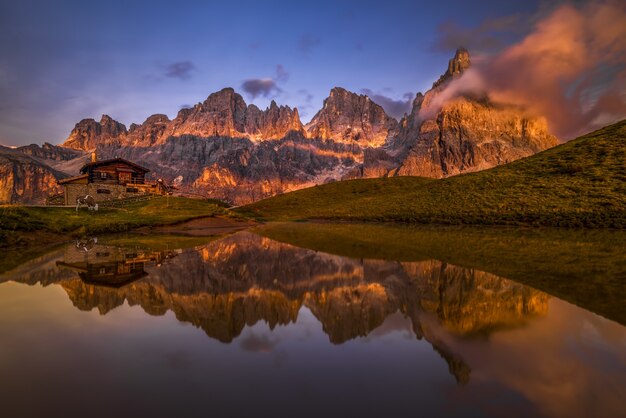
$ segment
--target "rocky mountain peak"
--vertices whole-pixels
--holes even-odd
[[[77,123],[66,140],[63,144],[64,147],[82,150],[88,150],[96,148],[97,145],[102,144],[127,132],[126,126],[116,121],[107,115],[102,115],[100,122],[97,122],[93,119],[84,119]]]
[[[132,124],[126,136],[122,140],[125,145],[138,146],[151,146],[158,142],[170,122],[171,122],[167,115],[161,114],[153,114],[146,119],[141,125]]]
[[[404,159],[397,173],[401,175],[413,175],[431,177],[443,177],[470,171],[478,171],[528,156],[556,145],[558,140],[549,133],[546,123],[539,118],[529,117],[517,108],[504,105],[495,106],[485,97],[461,96],[450,98],[443,102],[433,100],[445,90],[447,83],[458,77],[471,66],[469,51],[460,47],[449,62],[447,70],[434,84],[432,89],[416,96],[411,113],[401,121],[401,127],[398,135],[396,155]]]
[[[356,142],[363,146],[370,146],[374,147],[382,145],[397,127],[397,121],[386,114],[382,107],[375,103],[366,95],[359,95],[340,87],[334,87],[324,102],[323,108],[317,113],[305,128],[309,136],[313,138],[330,139],[340,142]]]
[[[245,132],[244,125],[247,106],[241,95],[237,94],[233,88],[227,87],[217,92],[210,94],[204,102],[195,106],[190,109],[182,109],[167,129],[167,136],[191,135],[205,137],[240,137],[245,136]]]
[[[247,108],[246,117],[246,131],[252,139],[279,139],[284,137],[291,132],[304,133],[304,128],[300,120],[297,109],[292,109],[288,106],[278,106],[274,100],[272,100],[269,107],[262,111],[256,106],[252,104]]]
[[[448,67],[445,73],[433,84],[433,88],[436,88],[454,78],[460,75],[471,66],[470,54],[467,49],[463,48],[458,48],[455,53],[454,57],[449,60]]]

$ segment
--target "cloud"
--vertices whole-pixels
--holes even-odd
[[[562,5],[538,22],[526,37],[494,54],[481,56],[473,60],[473,67],[451,83],[437,99],[439,106],[443,101],[465,94],[487,94],[493,102],[520,105],[532,114],[546,116],[552,131],[565,140],[626,117],[626,19],[626,5],[619,2],[597,2],[580,6]],[[433,109],[434,101],[429,107]]]
[[[274,80],[270,78],[264,79],[251,79],[245,80],[242,84],[242,89],[250,96],[254,99],[260,96],[265,97],[269,97],[270,95],[279,93],[281,91]]]
[[[403,95],[402,99],[396,100],[384,95],[375,93],[369,89],[363,89],[360,91],[370,97],[372,101],[380,105],[385,111],[389,115],[397,119],[402,118],[405,113],[410,113],[414,96],[414,94],[408,92]]]
[[[179,61],[166,66],[164,76],[172,78],[178,78],[184,80],[191,78],[193,72],[195,68],[194,64],[190,61]]]
[[[242,89],[253,99],[260,97],[269,97],[274,96],[282,92],[278,84],[287,81],[289,77],[289,74],[281,63],[276,66],[276,75],[272,78],[261,78],[245,80],[242,84]]]
[[[321,42],[319,38],[317,38],[310,34],[304,34],[299,37],[298,43],[298,48],[302,53],[307,54],[313,50]]]

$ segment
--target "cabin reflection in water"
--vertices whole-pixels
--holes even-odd
[[[126,248],[107,245],[102,245],[88,242],[87,245],[81,242],[74,246],[67,246],[64,252],[63,261],[57,261],[56,266],[76,271],[83,282],[100,286],[121,287],[147,275],[145,268],[149,266],[159,266],[167,260],[176,256],[181,251],[158,251],[136,248]]]

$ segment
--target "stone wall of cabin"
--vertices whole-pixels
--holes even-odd
[[[127,186],[116,184],[94,183],[88,184],[65,184],[65,205],[76,205],[76,197],[83,197],[90,194],[97,202],[129,198],[144,194],[154,193],[156,190],[152,188],[142,187],[137,188],[137,192],[131,192],[127,191]],[[103,191],[109,191],[107,193]]]

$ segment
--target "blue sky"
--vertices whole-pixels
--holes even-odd
[[[542,6],[539,2],[448,1],[444,2],[394,1],[164,1],[140,2],[111,0],[107,2],[65,1],[0,0],[0,144],[9,145],[62,141],[80,118],[98,118],[105,113],[125,124],[140,123],[153,113],[165,113],[172,119],[181,107],[202,101],[211,93],[229,85],[241,93],[246,101],[265,108],[271,100],[299,108],[303,121],[308,121],[319,108],[332,87],[340,86],[356,92],[369,92],[392,113],[399,113],[416,92],[426,90],[445,69],[457,43],[469,44],[470,49],[499,48],[493,41],[504,42],[522,35]]]

